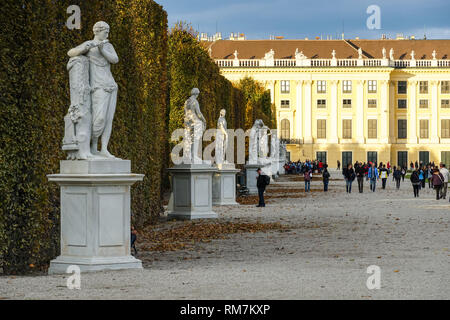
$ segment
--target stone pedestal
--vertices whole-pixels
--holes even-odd
[[[181,164],[168,169],[171,175],[172,183],[173,203],[169,209],[168,218],[173,219],[187,220],[198,219],[217,218],[218,216],[212,209],[212,184],[213,174],[218,170],[207,164]]]
[[[284,164],[285,166],[285,161],[281,160],[279,160],[278,163],[278,169],[279,175],[284,175],[285,173]]]
[[[236,174],[241,170],[235,169],[234,165],[221,165],[216,172],[213,177],[213,184],[212,193],[213,205],[239,205],[236,201]]]
[[[249,194],[256,194],[258,193],[257,186],[257,177],[258,175],[256,170],[262,166],[258,164],[247,164],[246,166],[245,164],[246,174],[246,186],[249,190]]]
[[[131,164],[129,160],[109,159],[94,160],[67,160],[61,161],[60,166],[61,173],[48,175],[49,181],[57,183],[61,188],[61,255],[50,262],[49,274],[65,273],[69,265],[77,265],[82,272],[118,269],[142,269],[141,261],[133,257],[130,252],[130,188],[132,184],[143,179],[144,175],[131,173]]]

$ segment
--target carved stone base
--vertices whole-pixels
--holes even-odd
[[[174,219],[185,220],[200,219],[217,218],[218,216],[212,209],[212,178],[217,169],[207,164],[181,164],[168,169],[171,175],[173,199],[172,203],[169,207],[168,219]]]
[[[256,194],[258,193],[257,186],[257,178],[258,174],[257,173],[257,169],[261,167],[260,166],[259,164],[247,164],[246,166],[245,164],[246,174],[246,186],[249,190],[249,194]]]
[[[236,175],[240,170],[232,168],[228,169],[223,169],[219,170],[214,174],[213,179],[213,186],[212,193],[213,205],[239,205],[236,201]]]
[[[50,263],[49,273],[65,273],[68,265],[78,265],[82,271],[96,271],[110,269],[142,268],[141,262],[133,257],[130,252],[130,188],[132,184],[143,179],[144,175],[130,173],[130,161],[124,160],[80,160],[74,161],[66,160],[61,162],[61,173],[48,175],[49,181],[56,182],[61,188],[61,255]]]

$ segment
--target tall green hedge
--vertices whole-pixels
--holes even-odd
[[[134,172],[145,173],[145,180],[132,188],[132,207],[135,221],[138,225],[153,221],[161,211],[161,179],[166,161],[161,155],[167,151],[166,111],[167,107],[167,15],[163,8],[151,0],[113,0],[97,1],[75,0],[4,0],[0,8],[0,16],[9,18],[0,21],[0,106],[0,266],[6,274],[28,271],[34,267],[45,267],[49,260],[57,255],[59,246],[59,187],[47,181],[46,174],[59,172],[59,160],[66,157],[60,149],[64,130],[63,119],[69,105],[68,75],[66,68],[68,50],[84,41],[93,38],[92,27],[96,21],[103,20],[111,25],[110,39],[119,55],[120,63],[111,68],[119,89],[118,104],[114,122],[110,148],[112,153],[121,158],[131,159]],[[68,16],[65,9],[72,4],[81,6],[81,30],[69,30],[64,26]]]

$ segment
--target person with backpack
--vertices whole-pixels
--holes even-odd
[[[389,175],[389,172],[385,165],[384,164],[380,170],[380,174],[382,181],[382,189],[385,189],[386,187],[386,182]]]
[[[442,174],[443,173],[440,173],[439,169],[435,168],[434,167],[432,176],[431,178],[433,186],[436,192],[436,200],[438,200],[442,197],[440,195],[441,187],[444,182],[444,178]]]
[[[445,164],[441,162],[440,164],[440,168],[439,170],[442,175],[444,178],[443,185],[442,183],[441,191],[440,195],[442,199],[446,199],[447,190],[448,186],[449,179],[450,177],[450,173],[448,169],[446,168]]]
[[[356,174],[358,185],[358,187],[359,193],[363,193],[363,189],[365,173],[366,173],[365,170],[364,166],[361,163],[356,169]]]
[[[312,179],[312,171],[310,167],[308,166],[307,166],[304,172],[305,190],[305,192],[310,192],[310,183]]]
[[[355,172],[352,166],[352,164],[348,164],[347,168],[344,168],[343,172],[346,183],[346,191],[347,193],[351,193],[352,182],[354,181],[355,177],[356,177]]]
[[[324,164],[322,173],[324,189],[324,192],[326,192],[328,191],[328,187],[330,175],[327,168],[329,166],[326,164]]]
[[[400,183],[402,176],[402,172],[399,167],[395,167],[394,165],[394,168],[393,177],[396,183],[396,185],[397,191],[400,187]]]
[[[414,196],[415,197],[419,197],[419,192],[421,184],[421,182],[419,176],[419,170],[417,169],[415,169],[412,173],[410,177],[411,182],[413,186]]]
[[[258,203],[257,207],[265,207],[264,196],[264,194],[266,186],[270,184],[270,177],[262,173],[262,172],[261,168],[258,168],[257,171],[258,174],[257,179],[257,185],[259,200],[259,205]]]
[[[372,163],[372,165],[369,169],[368,173],[368,177],[370,181],[370,190],[373,192],[375,192],[376,188],[376,183],[379,178],[379,173],[374,163]]]

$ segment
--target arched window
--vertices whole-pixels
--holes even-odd
[[[281,139],[290,139],[290,124],[289,120],[285,119],[284,119],[282,120],[281,121]]]

